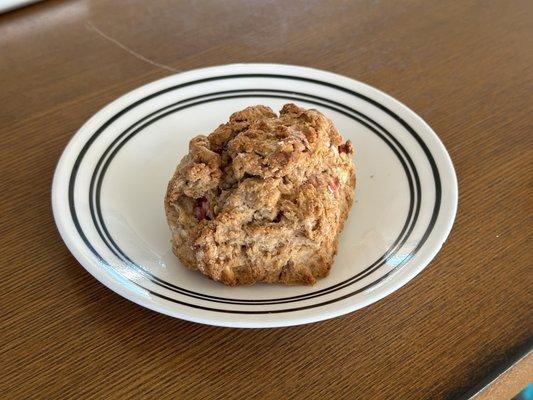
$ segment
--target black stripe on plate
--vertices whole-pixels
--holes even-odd
[[[420,207],[420,196],[418,200],[415,216],[411,221],[413,210],[413,183],[407,167],[398,150],[387,141],[380,132],[358,117],[326,104],[306,99],[290,96],[266,95],[257,92],[266,92],[273,93],[279,91],[273,90],[248,89],[222,92],[237,93],[243,91],[256,93],[245,95],[224,96],[196,102],[169,110],[172,106],[176,106],[187,102],[192,99],[183,100],[153,112],[130,126],[115,139],[104,152],[98,161],[91,179],[92,184],[96,183],[96,199],[93,199],[94,185],[90,186],[89,192],[91,215],[96,228],[103,241],[116,256],[143,275],[153,283],[179,293],[201,299],[233,304],[260,304],[264,305],[285,303],[312,298],[331,293],[361,280],[375,271],[393,257],[406,241],[415,225]],[[392,150],[399,159],[403,167],[409,182],[410,198],[409,212],[405,223],[398,237],[390,248],[376,261],[355,276],[327,288],[302,295],[285,298],[258,300],[224,298],[205,295],[182,288],[165,281],[152,274],[126,255],[115,242],[108,231],[101,213],[100,200],[101,185],[106,171],[115,155],[126,142],[154,122],[170,114],[190,107],[208,102],[241,97],[256,97],[279,98],[298,101],[302,101],[329,108],[359,122],[381,138]],[[419,190],[419,178],[413,163],[403,146],[383,127],[366,115],[361,115],[382,129],[390,139],[392,139],[401,150],[414,172],[417,193]],[[159,115],[136,129],[114,148],[111,154],[100,171],[98,169],[115,144],[135,126],[163,110],[168,111]],[[321,97],[295,92],[290,92],[298,95],[316,98],[325,101],[329,101]],[[195,99],[221,94],[217,93],[193,97]],[[399,243],[406,230],[408,232],[404,239]],[[359,114],[354,110],[339,104],[353,112]],[[100,229],[94,215],[101,225],[103,229]],[[406,258],[412,257],[412,254],[406,254]],[[96,213],[94,209],[93,200],[96,204]],[[396,251],[392,250],[397,246]]]
[[[423,246],[430,234],[435,224],[440,209],[442,190],[440,179],[440,174],[432,155],[427,146],[412,127],[403,119],[383,105],[368,97],[352,90],[331,83],[303,77],[271,74],[236,74],[206,78],[169,87],[138,100],[117,113],[103,124],[87,141],[80,152],[73,166],[69,181],[68,196],[69,208],[73,223],[83,241],[91,251],[103,265],[112,268],[98,253],[87,239],[82,229],[76,214],[74,199],[74,187],[76,178],[82,159],[92,144],[103,131],[123,114],[152,98],[167,92],[195,84],[224,79],[253,78],[271,78],[303,81],[333,88],[355,96],[368,102],[385,112],[401,124],[418,142],[428,159],[432,172],[435,184],[436,196],[433,214],[427,230],[414,250],[414,254]],[[401,262],[394,268],[382,277],[366,286],[344,296],[321,303],[303,307],[282,310],[260,311],[246,311],[226,310],[204,307],[175,300],[146,289],[134,282],[133,283],[152,294],[169,301],[196,308],[219,312],[242,314],[258,314],[296,311],[309,308],[322,306],[352,296],[380,283],[394,273],[406,263],[408,259]]]

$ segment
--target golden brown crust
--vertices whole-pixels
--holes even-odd
[[[279,282],[287,284],[313,284],[316,279],[328,275],[336,251],[338,238],[352,203],[355,184],[355,173],[352,159],[353,149],[350,141],[342,144],[342,138],[330,120],[314,109],[306,110],[292,104],[286,104],[277,116],[270,108],[263,106],[249,107],[232,115],[228,123],[220,125],[210,136],[198,136],[191,140],[188,153],[181,161],[168,185],[165,201],[165,210],[172,233],[173,252],[189,268],[197,269],[211,278],[229,285],[250,284],[257,282]]]

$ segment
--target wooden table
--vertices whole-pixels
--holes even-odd
[[[127,1],[46,1],[0,16],[0,207],[0,264],[3,277],[0,283],[0,398],[151,398],[418,399],[459,398],[473,392],[486,378],[530,347],[533,334],[532,294],[533,160],[533,1],[314,1]],[[147,82],[182,70],[234,62],[275,62],[312,66],[346,75],[383,89],[415,110],[436,130],[449,150],[458,174],[460,195],[458,215],[451,236],[435,260],[413,281],[387,298],[360,311],[325,322],[292,328],[247,330],[215,328],[178,320],[144,309],[114,294],[86,273],[63,244],[54,225],[50,203],[51,180],[55,165],[66,143],[87,118],[116,97]]]

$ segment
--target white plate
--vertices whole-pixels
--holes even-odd
[[[423,269],[440,249],[451,229],[456,212],[458,191],[454,168],[444,146],[430,127],[410,109],[377,89],[346,77],[310,68],[269,64],[238,64],[199,69],[171,76],[146,85],[119,98],[92,117],[73,137],[59,161],[54,178],[52,196],[54,216],[63,240],[80,263],[98,280],[119,294],[143,306],[178,318],[207,324],[236,327],[274,327],[301,324],[327,319],[353,311],[379,300],[405,284]],[[188,149],[188,141],[196,135],[209,133],[233,112],[250,105],[265,104],[278,111],[287,101],[319,110],[332,119],[344,137],[354,143],[357,182],[356,199],[341,237],[338,254],[329,276],[311,287],[258,284],[253,286],[230,288],[183,267],[170,250],[170,235],[163,208],[163,199],[167,184],[178,162]]]

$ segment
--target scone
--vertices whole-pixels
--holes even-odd
[[[257,282],[278,282],[288,284],[312,284],[329,273],[336,252],[339,236],[353,200],[355,184],[355,171],[352,159],[353,149],[350,141],[345,142],[331,121],[314,109],[307,110],[292,104],[286,104],[277,116],[269,107],[259,105],[234,113],[228,123],[223,124],[207,136],[200,135],[190,141],[189,152],[181,161],[168,185],[165,201],[165,211],[172,234],[172,247],[175,254],[187,267],[198,270],[208,277],[228,285],[251,284]]]

